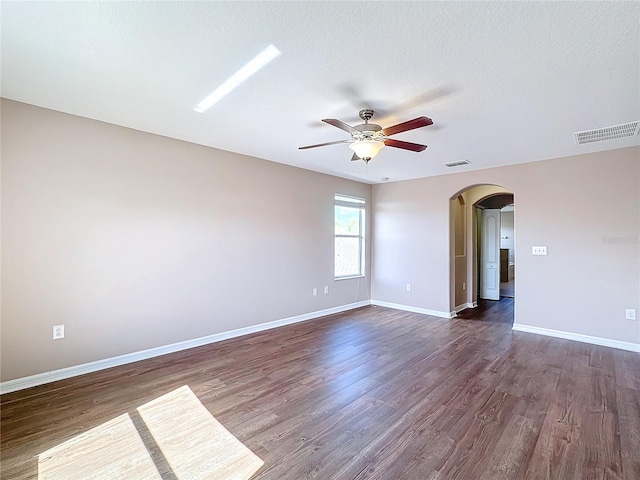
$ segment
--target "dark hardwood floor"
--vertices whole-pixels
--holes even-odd
[[[485,300],[479,299],[477,308],[469,308],[458,313],[457,319],[478,320],[486,322],[497,322],[506,323],[512,326],[514,319],[514,298],[508,297],[501,297],[499,301]]]
[[[8,394],[1,397],[1,478],[6,479],[38,478],[38,454],[125,413],[137,416],[137,407],[187,384],[207,410],[231,433],[265,462],[253,480],[348,479],[430,480],[457,479],[562,479],[640,479],[640,354],[511,331],[513,300],[505,299],[461,314],[461,318],[448,320],[379,307],[367,307]],[[163,479],[179,479],[168,462],[157,466]]]

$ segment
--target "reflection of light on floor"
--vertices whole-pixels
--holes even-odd
[[[326,346],[323,350],[323,354],[325,358],[330,359],[334,362],[338,362],[348,358],[354,357],[367,350],[360,341],[369,331],[358,324],[338,324],[333,326],[326,334]]]
[[[375,372],[376,368],[375,362],[363,362],[362,357],[369,356],[373,358],[372,351],[376,350],[370,345],[365,344],[360,340],[368,335],[369,329],[359,324],[342,323],[335,325],[326,333],[324,347],[321,352],[323,358],[322,363],[326,367],[325,374],[329,379],[326,383],[326,387],[336,392],[351,388],[358,380]]]
[[[248,480],[264,463],[219,423],[201,403],[188,386],[184,386],[139,407],[136,412],[120,416],[48,450],[38,455],[38,479],[62,479],[66,480],[87,479],[147,479],[182,480],[195,478]]]

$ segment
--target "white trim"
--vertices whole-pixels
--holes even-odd
[[[474,308],[478,307],[476,302],[468,302],[470,303],[466,303],[456,306],[454,312],[451,312],[452,316],[452,318],[456,316],[454,315],[468,308]]]
[[[419,307],[410,306],[406,305],[387,302],[375,300],[371,300],[371,305],[379,306],[417,313],[440,317],[449,319],[456,315],[454,312],[445,312],[432,310]]]
[[[286,318],[194,339],[109,358],[74,366],[7,381],[0,383],[0,392],[4,394],[68,378],[163,355],[249,334],[309,320],[372,304],[369,300],[358,302]]]
[[[347,280],[352,279],[357,279],[364,278],[367,276],[363,274],[359,274],[359,275],[348,276],[334,277],[334,280],[337,281]]]
[[[562,331],[538,327],[519,324],[514,324],[512,329],[516,331],[531,333],[559,338],[597,345],[625,350],[640,353],[640,344],[609,339]]]

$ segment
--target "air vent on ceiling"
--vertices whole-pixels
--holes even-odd
[[[471,162],[465,159],[465,160],[456,161],[445,163],[444,164],[445,166],[450,167],[455,167],[470,164]]]
[[[591,130],[573,133],[577,144],[585,144],[620,138],[629,137],[637,135],[640,129],[640,121],[635,121],[629,123]]]

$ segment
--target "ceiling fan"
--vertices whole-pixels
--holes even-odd
[[[387,137],[406,131],[431,125],[433,121],[429,118],[423,116],[384,129],[380,126],[369,122],[375,113],[372,109],[363,109],[358,113],[364,123],[353,127],[337,119],[322,119],[323,122],[349,132],[353,140],[342,140],[300,147],[298,149],[306,149],[349,142],[349,148],[354,151],[351,161],[362,159],[367,164],[384,146],[388,146],[418,152],[425,150],[428,146],[389,138]]]

